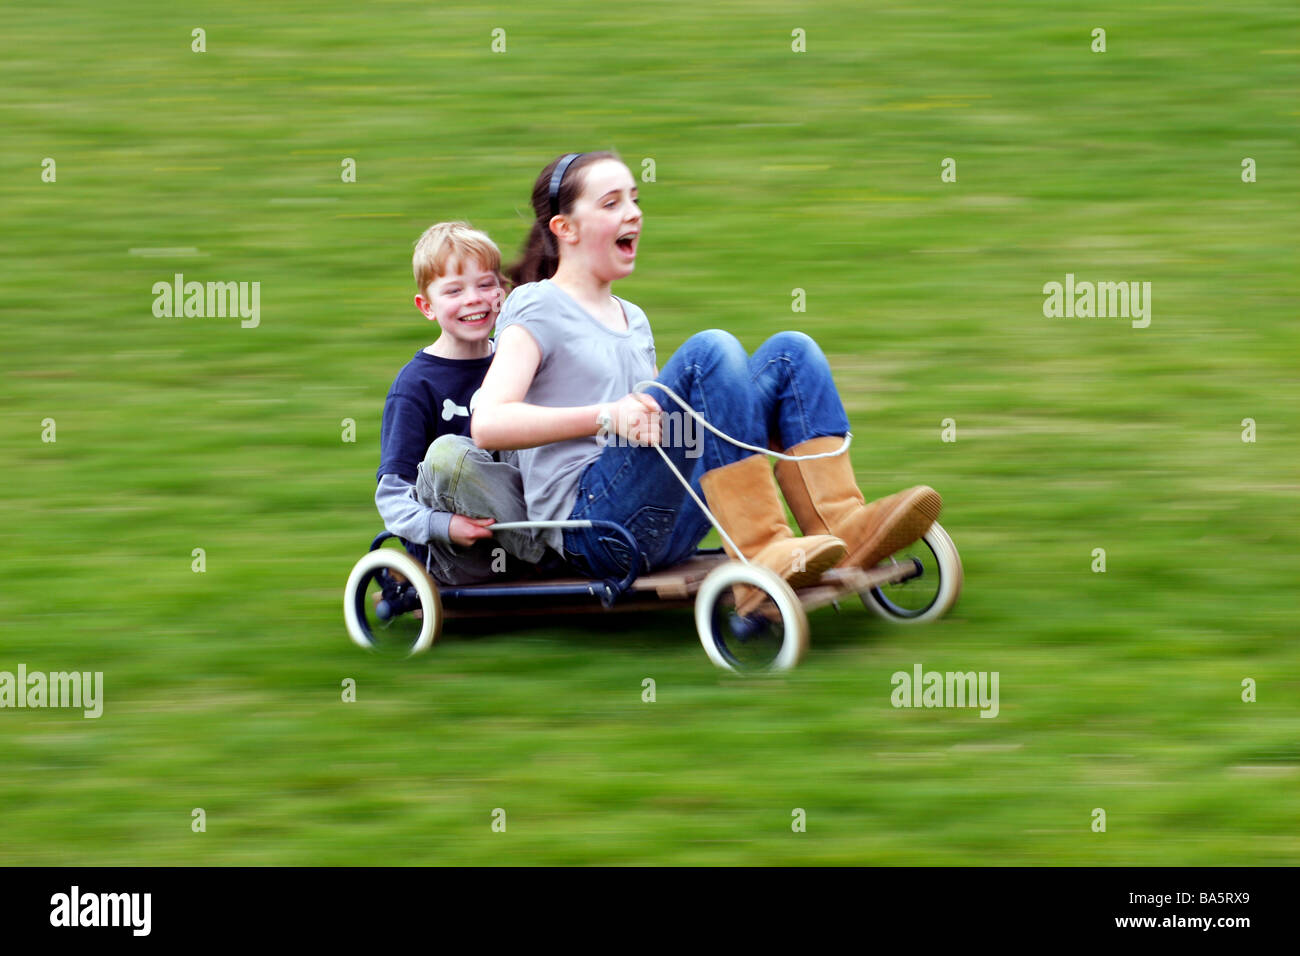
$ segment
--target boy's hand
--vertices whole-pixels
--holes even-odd
[[[451,519],[449,529],[450,540],[457,546],[468,548],[478,540],[491,537],[493,533],[490,529],[490,525],[496,520],[492,518],[473,518],[455,513]]]

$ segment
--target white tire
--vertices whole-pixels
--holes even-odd
[[[439,636],[443,617],[440,597],[435,584],[420,564],[406,552],[392,548],[379,548],[366,553],[353,567],[346,586],[343,600],[345,621],[350,638],[359,646],[368,650],[374,650],[376,645],[367,620],[365,607],[367,584],[378,570],[387,570],[399,574],[415,588],[419,598],[422,615],[421,628],[409,651],[409,656],[427,651]]]
[[[884,589],[875,588],[859,593],[864,605],[879,616],[896,623],[915,624],[936,620],[946,614],[954,605],[959,597],[963,581],[963,568],[955,544],[945,530],[936,521],[921,540],[934,557],[933,568],[929,575],[936,569],[938,579],[933,586],[933,596],[929,602],[919,607],[906,607],[891,601]]]
[[[771,673],[786,671],[796,666],[806,653],[809,645],[809,626],[804,608],[786,581],[773,571],[763,566],[732,561],[716,567],[702,582],[696,597],[695,614],[698,633],[706,654],[715,666],[738,674]],[[747,667],[728,647],[728,642],[745,640],[730,632],[729,620],[721,620],[722,602],[735,584],[749,584],[765,592],[780,613],[780,623],[773,622],[763,634],[768,640],[779,639],[779,647],[770,661],[764,665]]]

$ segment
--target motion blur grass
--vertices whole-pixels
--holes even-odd
[[[96,722],[69,711],[0,710],[0,864],[847,863],[920,864],[1272,864],[1300,862],[1300,661],[1295,620],[1297,463],[1298,12],[1288,3],[925,4],[825,3],[802,7],[763,2],[624,6],[548,2],[454,8],[428,3],[8,4],[0,15],[3,401],[0,405],[0,669],[104,671],[105,715]],[[781,682],[720,681],[700,650],[689,613],[449,626],[432,654],[401,664],[361,654],[344,636],[340,589],[379,523],[372,502],[382,400],[394,373],[432,334],[411,306],[410,245],[431,221],[465,217],[513,253],[524,236],[531,178],[557,152],[610,147],[656,164],[657,182],[641,184],[647,226],[636,275],[617,290],[648,311],[663,360],[696,329],[726,327],[751,348],[780,328],[805,328],[828,352],[852,420],[855,469],[873,495],[923,481],[938,487],[968,574],[963,601],[946,621],[914,631],[878,623],[857,605],[813,615],[813,654]],[[1001,715],[890,707],[891,673],[926,669],[1001,672]],[[1041,286],[1065,277],[1153,283],[1153,321],[1043,318]],[[179,272],[196,281],[260,281],[262,321],[154,318],[152,284]],[[957,159],[958,182],[940,183],[942,158]],[[1240,181],[1243,156],[1258,162],[1258,183]],[[1092,28],[1107,29],[1107,53],[1090,52]],[[57,183],[40,182],[42,158],[56,159]],[[958,442],[940,442],[942,419],[956,419]],[[190,52],[193,28],[207,30],[207,53]],[[492,29],[506,29],[507,53],[490,52]],[[790,52],[792,29],[806,29],[807,53]],[[807,290],[808,312],[791,313],[793,288]],[[192,548],[205,548],[207,573],[191,573]],[[357,182],[339,181],[344,157],[357,160]],[[356,419],[358,442],[340,441],[342,419]],[[207,833],[190,832],[194,807],[207,811]],[[807,811],[807,833],[791,833],[792,809]],[[1093,548],[1106,549],[1107,573],[1091,573]],[[343,679],[357,681],[357,703],[340,702]],[[44,418],[57,421],[57,443],[39,440]],[[1258,681],[1258,702],[1240,700],[1245,677]],[[643,678],[656,679],[657,702],[641,702]],[[1095,807],[1107,810],[1107,833],[1090,830]],[[507,833],[489,829],[496,807],[507,810]],[[1257,421],[1258,442],[1240,440],[1245,417]]]

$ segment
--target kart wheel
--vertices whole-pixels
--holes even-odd
[[[896,584],[884,585],[859,593],[863,604],[879,616],[898,623],[921,623],[935,620],[947,613],[957,601],[963,583],[963,571],[959,554],[950,536],[938,523],[934,523],[921,539],[894,555],[888,560],[898,563],[913,561],[921,567],[921,573]]]
[[[744,675],[781,672],[791,669],[802,659],[809,645],[809,626],[804,608],[786,581],[766,567],[732,561],[718,566],[701,583],[695,603],[695,617],[700,640],[709,659],[720,668]],[[764,600],[757,610],[743,617],[735,613],[732,586],[736,584],[750,584],[764,593]]]
[[[440,634],[443,616],[438,589],[419,562],[404,551],[391,548],[378,548],[364,555],[352,569],[344,593],[344,617],[349,635],[353,642],[366,649],[410,656],[428,650]]]

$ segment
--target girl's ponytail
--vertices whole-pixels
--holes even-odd
[[[506,270],[506,274],[516,286],[549,278],[555,274],[559,264],[558,242],[549,227],[551,218],[550,181],[555,168],[567,154],[562,154],[546,165],[535,182],[531,197],[534,219],[519,259]],[[581,194],[585,183],[584,169],[592,163],[605,159],[621,160],[617,153],[610,151],[585,153],[573,160],[565,171],[558,193],[558,214],[566,214]]]
[[[558,267],[558,258],[555,237],[545,228],[540,220],[535,218],[524,246],[520,259],[507,269],[507,275],[515,286],[551,277]]]

